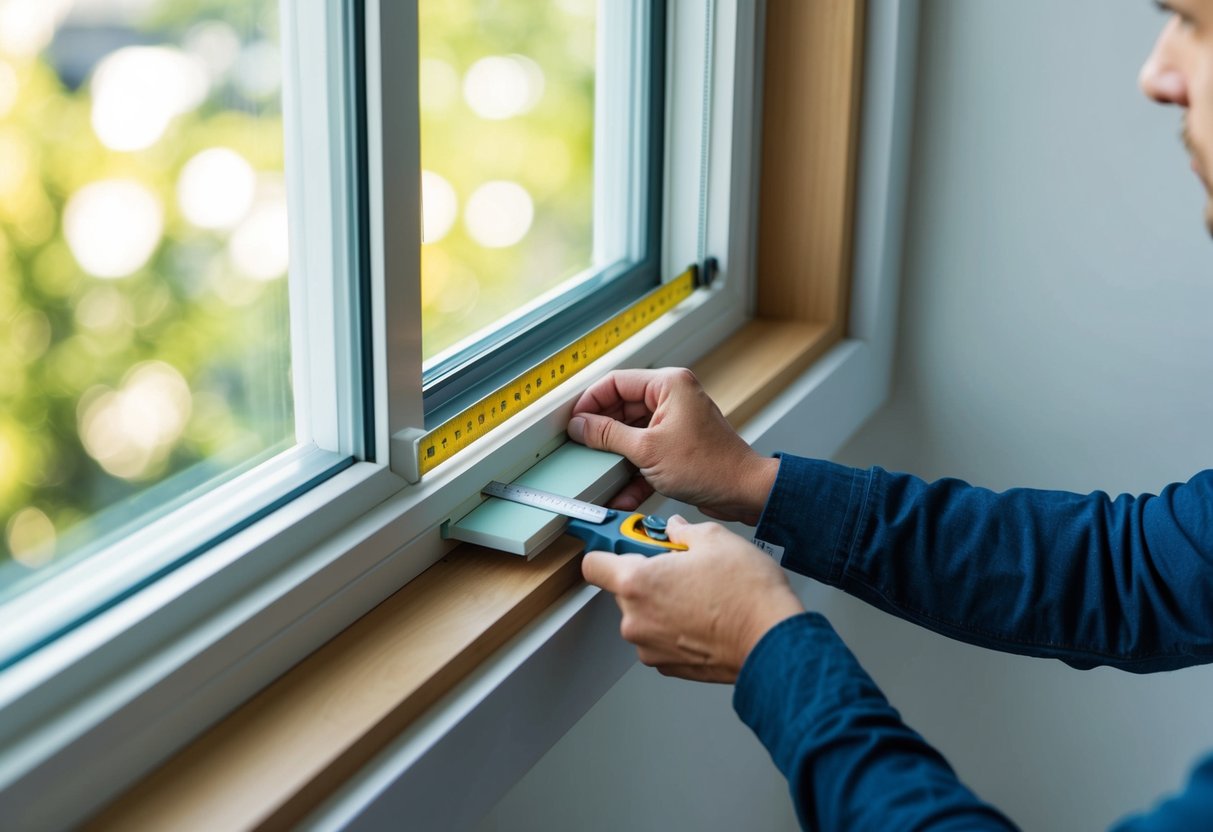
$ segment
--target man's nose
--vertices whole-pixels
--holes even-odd
[[[1175,105],[1183,107],[1188,107],[1188,89],[1185,75],[1177,69],[1171,58],[1171,42],[1174,26],[1169,24],[1160,36],[1151,54],[1142,67],[1139,78],[1139,85],[1145,95],[1158,103]]]
[[[1145,95],[1156,102],[1184,107],[1188,106],[1187,82],[1181,72],[1171,69],[1160,68],[1154,65],[1152,61],[1148,61],[1143,67],[1139,80],[1140,87]]]

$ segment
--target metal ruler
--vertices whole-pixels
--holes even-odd
[[[566,516],[565,533],[581,539],[589,551],[600,550],[619,554],[632,553],[652,556],[687,550],[687,545],[670,541],[666,533],[667,520],[663,517],[638,513],[624,514],[576,499],[516,484],[493,481],[482,490],[483,494],[541,509]]]
[[[481,490],[483,494],[548,511],[568,517],[576,518],[595,524],[605,523],[615,512],[588,502],[517,484],[493,481]]]
[[[417,435],[412,439],[415,468],[409,472],[411,481],[415,481],[493,430],[510,418],[552,391],[569,378],[651,323],[691,295],[699,283],[699,266],[692,266],[677,277],[652,291],[607,321],[530,369],[516,377],[433,429]]]

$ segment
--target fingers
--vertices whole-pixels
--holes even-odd
[[[642,555],[616,555],[612,553],[600,551],[590,551],[584,557],[582,563],[583,578],[589,583],[618,595],[625,580],[646,558]]]
[[[607,416],[587,413],[573,417],[566,431],[574,441],[597,450],[604,450],[623,455],[636,464],[642,464],[636,458],[641,455],[643,444],[644,429],[630,426]]]
[[[652,417],[652,413],[644,402],[625,402],[621,410],[617,415],[609,414],[621,421],[636,427],[644,427],[648,425]]]
[[[584,412],[595,413],[607,413],[622,408],[625,403],[644,403],[650,382],[656,381],[659,371],[643,370],[621,370],[610,373],[589,387],[582,395],[574,406],[573,412],[574,416]]]
[[[667,532],[671,541],[693,547],[710,536],[728,531],[716,523],[708,522],[696,524],[691,524],[679,515],[673,515],[667,519]]]
[[[573,416],[585,413],[610,414],[624,413],[624,421],[633,421],[639,412],[628,404],[642,403],[649,414],[656,410],[662,398],[672,389],[683,387],[699,387],[698,382],[691,371],[678,368],[665,368],[656,370],[620,370],[612,372],[588,388],[574,405]]]

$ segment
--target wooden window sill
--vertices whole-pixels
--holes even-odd
[[[284,828],[300,820],[468,673],[580,581],[580,542],[565,536],[531,561],[469,545],[460,546],[247,702],[106,808],[89,824],[89,828],[122,830]],[[833,327],[810,323],[752,320],[695,366],[698,377],[734,425],[743,423],[840,337]]]

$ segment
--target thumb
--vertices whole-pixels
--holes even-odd
[[[640,441],[644,429],[632,427],[612,418],[598,414],[583,413],[576,416],[569,422],[567,432],[573,440],[596,450],[605,450],[623,455],[635,464],[639,464],[633,456],[639,451]]]
[[[634,569],[646,559],[641,555],[617,555],[603,551],[590,551],[585,554],[581,565],[583,578],[586,582],[604,589],[613,594],[617,594],[619,585],[625,573]]]
[[[672,542],[694,547],[698,543],[719,524],[709,522],[694,524],[690,523],[680,516],[675,514],[669,517],[667,521],[667,534]]]

